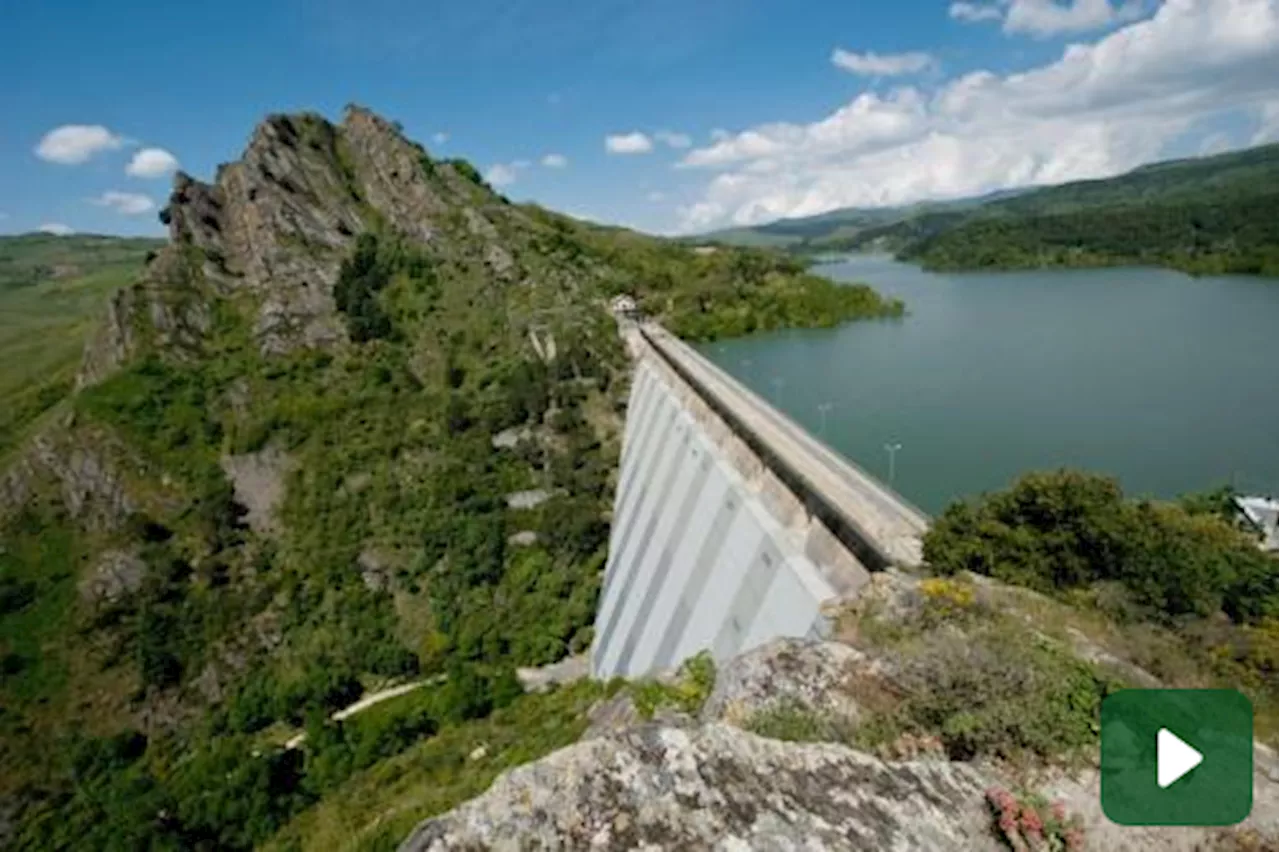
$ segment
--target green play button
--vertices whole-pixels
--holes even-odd
[[[1101,795],[1103,810],[1113,822],[1128,825],[1230,825],[1249,815],[1252,804],[1252,763],[1253,747],[1252,708],[1246,696],[1233,690],[1125,690],[1106,697],[1101,709]]]

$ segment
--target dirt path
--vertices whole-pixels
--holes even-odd
[[[434,678],[389,687],[366,695],[357,701],[333,713],[329,718],[334,721],[341,721],[355,714],[363,711],[379,703],[408,693],[434,681]],[[303,731],[290,739],[285,744],[285,749],[292,749],[297,747],[305,741],[306,735]]]

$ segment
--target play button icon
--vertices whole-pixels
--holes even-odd
[[[1125,825],[1232,825],[1248,816],[1252,807],[1254,756],[1252,707],[1245,695],[1233,690],[1191,689],[1122,689],[1107,696],[1102,703],[1100,718],[1101,747],[1100,788],[1102,810],[1111,821]]]
[[[1157,732],[1157,757],[1156,766],[1158,787],[1162,789],[1166,788],[1183,777],[1202,763],[1204,759],[1204,755],[1164,727]]]

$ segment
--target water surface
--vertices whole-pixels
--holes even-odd
[[[1238,276],[1194,278],[1164,269],[1122,269],[936,274],[883,257],[859,256],[817,268],[835,280],[864,281],[907,304],[908,315],[900,321],[852,323],[836,329],[772,333],[700,347],[705,354],[850,458],[888,481],[890,474],[888,444],[897,444],[893,486],[928,512],[936,512],[954,498],[1002,487],[1026,470],[1071,466],[1113,474],[1130,493],[1166,497],[1227,483],[1251,493],[1276,494],[1280,395],[1277,319],[1279,289],[1275,280]]]

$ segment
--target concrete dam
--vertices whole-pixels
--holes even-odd
[[[874,570],[919,566],[927,516],[883,484],[808,434],[804,429],[658,325],[623,319],[619,323],[634,365],[607,563],[590,659],[593,677],[634,676],[665,670],[706,649],[718,662],[777,637],[820,637],[829,629],[822,612],[825,602],[855,596]]]

